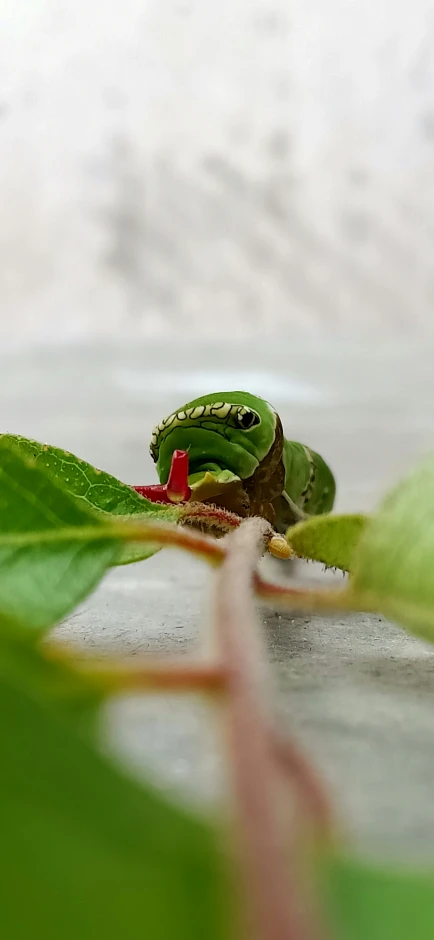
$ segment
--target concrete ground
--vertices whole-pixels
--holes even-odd
[[[156,475],[147,449],[152,427],[163,416],[197,394],[240,387],[265,396],[279,409],[287,436],[310,444],[332,463],[338,482],[338,510],[370,510],[388,487],[434,444],[432,350],[408,347],[371,348],[295,346],[208,345],[134,344],[49,348],[0,356],[0,428],[62,446],[131,483],[153,482]],[[359,846],[368,852],[420,858],[434,858],[434,650],[378,616],[294,617],[261,612],[276,686],[276,709],[282,726],[293,729],[330,787],[338,813]],[[56,631],[60,638],[103,653],[188,655],[203,637],[212,575],[204,565],[179,553],[166,551],[141,564],[111,571],[97,591]],[[187,800],[202,804],[221,796],[223,769],[210,711],[199,699],[129,697],[106,710],[106,743],[140,772],[150,773]],[[293,574],[305,579],[327,577],[319,569],[299,563]],[[269,573],[282,578],[282,565],[277,563]]]

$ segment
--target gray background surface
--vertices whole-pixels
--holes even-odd
[[[343,346],[246,344],[225,346],[123,342],[4,354],[0,360],[0,427],[63,446],[132,484],[156,480],[148,446],[152,425],[197,392],[242,386],[260,394],[267,392],[280,413],[288,435],[316,447],[331,463],[338,478],[338,509],[371,509],[384,491],[432,446],[434,435],[432,349],[395,345],[384,349]],[[434,858],[434,650],[379,617],[296,617],[262,613],[275,684],[276,714],[284,727],[293,729],[333,792],[336,809],[353,838],[367,852]],[[212,579],[207,567],[178,552],[164,551],[144,563],[112,571],[97,591],[58,630],[58,637],[102,653],[194,655],[202,646]],[[202,702],[168,698],[128,697],[109,710],[106,720],[107,745],[139,772],[151,773],[186,800],[201,805],[221,799],[224,775],[218,739],[210,712]],[[327,577],[320,570],[300,563],[296,574],[305,580]],[[269,575],[283,578],[285,568],[270,561]],[[327,574],[335,584],[343,576]]]
[[[5,342],[97,336],[222,335],[322,337],[432,334],[434,161],[434,5],[430,0],[131,0],[0,0],[0,336]]]

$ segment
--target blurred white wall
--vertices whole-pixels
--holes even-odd
[[[273,334],[286,337],[423,336],[433,332],[434,268],[434,0],[108,0],[0,0],[0,337],[3,343],[96,336],[185,334],[195,336]]]

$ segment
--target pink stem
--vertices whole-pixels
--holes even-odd
[[[207,527],[214,527],[225,531],[229,531],[239,526],[242,521],[241,517],[230,511],[211,504],[200,502],[191,502],[183,511],[182,519],[186,521],[194,521],[200,523]]]
[[[225,542],[226,554],[219,573],[215,601],[215,623],[219,652],[227,683],[227,738],[229,746],[239,833],[239,846],[244,877],[245,896],[250,917],[249,938],[256,940],[311,940],[312,933],[302,914],[299,883],[295,860],[286,842],[279,798],[279,783],[274,749],[269,734],[270,721],[266,702],[263,696],[264,657],[259,627],[255,614],[253,595],[253,576],[270,527],[264,520],[250,519],[228,536]]]

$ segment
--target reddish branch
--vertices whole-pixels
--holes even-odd
[[[297,880],[297,858],[292,856],[284,832],[285,816],[280,798],[278,769],[273,745],[269,730],[271,721],[264,693],[264,654],[253,601],[253,578],[257,562],[263,550],[269,527],[262,519],[250,519],[225,540],[226,554],[218,575],[215,603],[215,623],[220,660],[225,671],[228,721],[227,734],[230,752],[234,794],[239,828],[239,846],[244,876],[245,902],[250,921],[248,937],[257,940],[308,940],[312,935],[311,927],[306,922],[305,907],[300,898],[301,885]]]
[[[102,660],[93,656],[77,657],[77,652],[68,646],[55,644],[45,644],[45,653],[48,658],[62,663],[75,671],[90,678],[101,688],[110,693],[123,693],[129,690],[138,690],[145,692],[187,693],[196,692],[213,695],[220,694],[225,690],[226,678],[222,669],[218,665],[197,663],[188,663],[184,665],[147,660],[141,662],[108,658]]]
[[[317,835],[326,839],[331,839],[335,837],[334,828],[334,823],[328,799],[318,778],[310,764],[292,739],[283,739],[273,734],[272,741],[275,757],[287,781],[296,791],[308,819],[312,821],[316,827]]]
[[[212,504],[197,501],[190,503],[183,508],[181,521],[190,523],[208,528],[219,530],[223,532],[228,532],[239,527],[242,521],[241,517],[230,511]]]
[[[115,536],[122,537],[124,541],[150,543],[164,547],[184,548],[192,553],[203,557],[211,563],[219,563],[223,560],[225,552],[223,545],[215,539],[205,534],[200,534],[189,530],[178,525],[144,521],[137,522],[133,520],[126,523],[122,521],[106,529]],[[127,538],[124,537],[127,531]]]
[[[346,586],[342,589],[329,588],[323,589],[290,587],[269,582],[263,579],[255,573],[254,581],[255,593],[260,599],[274,609],[297,611],[308,611],[312,613],[316,611],[329,612],[340,610],[348,611],[352,609],[359,609],[358,598],[354,598]]]

